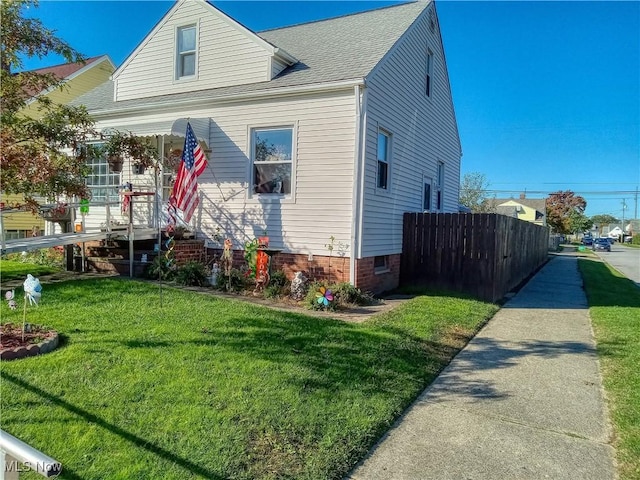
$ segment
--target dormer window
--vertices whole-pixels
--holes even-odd
[[[177,33],[177,53],[176,78],[179,79],[194,77],[196,74],[196,61],[197,57],[196,48],[196,38],[197,30],[196,25],[187,26],[178,28]]]

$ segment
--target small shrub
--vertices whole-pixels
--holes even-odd
[[[230,276],[228,278],[222,271],[218,276],[216,282],[215,288],[219,290],[240,292],[246,289],[248,284],[246,275],[243,274],[240,270],[236,269],[232,269],[230,272]]]
[[[331,286],[330,288],[336,297],[336,301],[339,306],[354,305],[370,305],[376,302],[370,294],[363,292],[358,288],[347,282],[343,282]]]
[[[632,237],[631,244],[636,245],[640,245],[640,235],[638,234],[636,234]]]
[[[270,277],[269,287],[270,286],[277,286],[278,288],[282,288],[286,286],[288,284],[288,280],[285,273],[282,271],[277,271],[273,273],[272,273]]]
[[[10,260],[17,261],[25,263],[29,263],[62,269],[64,266],[64,259],[65,257],[63,248],[47,248],[49,249],[31,250],[33,251],[9,254],[4,257]]]
[[[176,271],[175,267],[171,261],[167,258],[163,252],[155,257],[153,261],[148,266],[146,270],[146,274],[147,278],[154,279],[159,279],[169,281],[173,279],[175,275]]]
[[[377,301],[369,293],[363,292],[346,281],[338,284],[329,284],[326,282],[315,282],[310,284],[308,292],[305,298],[305,303],[308,308],[315,310],[329,310],[331,311],[355,305],[371,305]],[[332,292],[334,299],[327,307],[318,302],[318,297],[321,287],[324,287]]]
[[[201,263],[194,261],[190,261],[177,269],[175,279],[178,284],[188,286],[204,286],[208,285],[208,275],[205,266]]]
[[[264,294],[265,298],[274,298],[280,296],[285,296],[289,294],[289,283],[285,273],[282,271],[277,271],[271,274],[269,284],[264,290]]]
[[[324,282],[314,282],[309,285],[309,288],[306,296],[304,302],[307,307],[313,310],[325,310],[334,311],[338,306],[335,300],[331,302],[326,306],[318,302],[318,295],[322,287],[333,291],[331,286]]]

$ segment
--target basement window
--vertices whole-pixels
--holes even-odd
[[[390,271],[389,266],[389,259],[388,255],[383,256],[374,256],[374,273],[376,274],[385,273]]]

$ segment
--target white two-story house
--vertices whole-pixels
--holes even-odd
[[[332,257],[332,280],[348,281],[366,290],[381,291],[398,285],[404,212],[457,212],[461,150],[437,14],[434,1],[409,3],[310,23],[255,33],[203,0],[179,0],[107,81],[75,102],[86,105],[101,130],[117,129],[153,139],[164,159],[181,151],[186,122],[190,122],[208,158],[208,168],[199,178],[200,203],[190,225],[213,248],[218,235],[232,239],[235,249],[242,249],[245,241],[268,233],[271,247],[283,250],[273,261],[288,273],[326,266]],[[173,175],[167,167],[155,179],[152,171],[136,176],[126,164],[121,174],[111,174],[94,158],[90,185],[95,185],[96,196],[117,195],[117,186],[130,181],[135,191],[158,190],[161,202],[166,202]],[[86,222],[103,220],[100,210],[94,207]],[[333,250],[329,252],[330,237],[334,237]]]

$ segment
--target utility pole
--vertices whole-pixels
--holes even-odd
[[[625,228],[625,224],[624,226],[625,220],[625,215],[626,203],[626,199],[623,199],[622,202],[622,229],[621,240],[624,244]]]
[[[638,186],[636,186],[635,194],[634,198],[635,202],[634,215],[634,220],[638,220]]]

